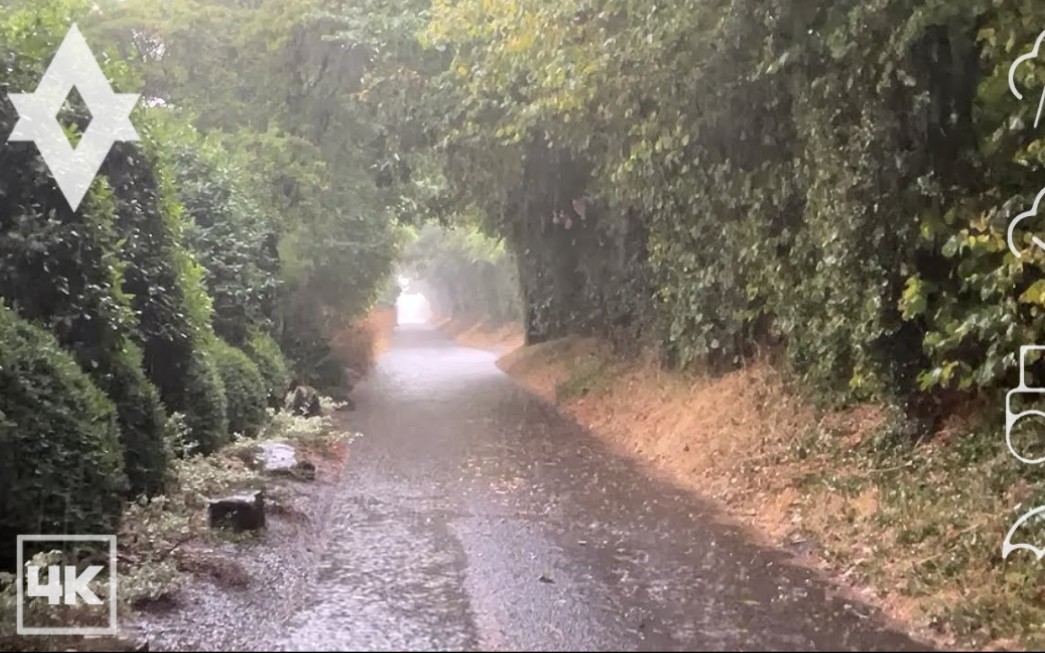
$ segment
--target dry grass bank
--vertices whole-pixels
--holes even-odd
[[[499,325],[492,325],[482,319],[471,317],[461,317],[452,319],[443,319],[436,324],[463,346],[505,353],[521,347],[524,342],[524,334],[521,324],[511,323]]]
[[[534,391],[559,404],[563,410],[624,453],[650,464],[652,471],[717,502],[765,544],[789,548],[920,634],[942,645],[982,648],[1041,647],[1045,600],[1040,565],[1029,556],[1000,561],[1000,545],[1020,503],[1031,495],[1025,484],[1010,483],[1012,464],[1002,446],[983,446],[984,438],[960,438],[972,427],[956,419],[930,443],[912,448],[889,438],[885,411],[870,405],[824,415],[787,389],[779,374],[767,364],[756,364],[715,379],[668,373],[650,363],[617,360],[597,341],[573,338],[517,350],[501,358],[500,367]]]

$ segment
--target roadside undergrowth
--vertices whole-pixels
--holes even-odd
[[[171,446],[182,453],[173,463],[167,493],[150,499],[142,498],[126,505],[118,535],[118,610],[121,620],[149,605],[171,597],[201,571],[235,585],[236,569],[216,570],[207,567],[215,563],[197,555],[218,543],[264,538],[264,532],[235,534],[209,528],[207,502],[246,489],[264,489],[267,513],[274,514],[291,510],[288,480],[266,474],[256,460],[256,454],[267,441],[293,445],[301,458],[314,462],[318,479],[337,472],[347,455],[347,445],[358,435],[345,430],[330,416],[343,405],[323,397],[324,416],[307,418],[270,410],[268,425],[259,438],[239,438],[214,454],[202,456],[184,448],[180,415],[174,415]],[[0,573],[0,650],[83,650],[90,642],[74,643],[70,637],[19,637],[14,633],[16,601],[14,576]],[[37,611],[49,615],[46,599],[32,599],[26,604],[27,615]],[[136,644],[116,639],[102,641],[105,649],[126,650]],[[60,564],[61,552],[40,555],[38,563]],[[106,584],[99,582],[92,586],[99,598],[106,599]]]
[[[247,489],[264,489],[268,512],[279,512],[285,499],[281,480],[267,476],[255,462],[256,453],[265,443],[278,442],[290,444],[306,459],[321,457],[343,458],[354,434],[338,429],[329,413],[331,403],[326,399],[328,408],[323,417],[305,418],[282,412],[270,414],[269,426],[261,437],[256,439],[241,438],[211,456],[187,455],[175,462],[172,487],[166,496],[140,500],[129,505],[125,512],[119,537],[121,561],[127,564],[127,569],[121,571],[121,600],[129,607],[163,598],[188,577],[177,567],[183,559],[176,555],[179,549],[190,542],[225,540],[231,536],[221,531],[209,529],[206,506],[209,500]]]
[[[721,504],[726,514],[768,545],[788,548],[807,564],[822,568],[854,593],[938,644],[978,648],[1040,648],[1045,645],[1045,573],[1033,556],[1020,552],[1002,562],[999,550],[1008,529],[1020,514],[1045,501],[1045,491],[1035,477],[1009,455],[993,421],[975,418],[990,407],[969,407],[966,415],[955,415],[928,441],[917,445],[895,434],[893,415],[880,406],[861,405],[840,411],[821,412],[789,389],[782,375],[767,363],[754,363],[741,370],[715,378],[666,372],[650,362],[615,359],[607,346],[594,340],[570,338],[514,351],[500,359],[502,369],[549,400],[625,454],[651,464],[650,470]]]

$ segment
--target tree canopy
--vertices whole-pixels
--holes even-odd
[[[371,53],[361,92],[387,133],[384,158],[399,160],[429,183],[412,178],[398,188],[439,220],[481,213],[489,233],[504,237],[518,261],[530,341],[574,333],[602,333],[624,344],[647,343],[673,365],[734,365],[761,350],[784,350],[796,374],[829,397],[922,399],[941,390],[998,392],[1014,383],[1016,350],[1040,336],[1042,315],[1040,251],[1016,258],[1003,243],[1009,219],[1028,207],[1037,193],[1041,135],[1032,128],[1037,101],[1018,102],[1007,90],[1007,67],[1034,44],[1043,9],[1030,2],[887,0],[878,3],[727,0],[634,3],[629,0],[484,2],[373,2],[345,15],[344,40],[367,33],[380,42],[357,41]],[[1039,97],[1040,63],[1031,61],[1016,78]],[[912,410],[931,409],[933,402],[915,401]]]

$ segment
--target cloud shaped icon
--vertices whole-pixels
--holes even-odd
[[[1045,506],[1040,506],[1029,511],[1018,519],[1009,530],[1003,542],[1002,551],[1002,558],[1006,559],[1011,552],[1018,550],[1027,550],[1034,554],[1039,561],[1045,556],[1045,549],[1029,543],[1013,543],[1012,539],[1019,528],[1035,517],[1045,514]]]
[[[1011,222],[1008,229],[1007,238],[1008,245],[1010,249],[1017,258],[1021,258],[1022,256],[1014,241],[1014,234],[1016,226],[1022,221],[1029,218],[1037,216],[1041,202],[1045,199],[1045,188],[1038,195],[1035,200],[1033,206],[1030,210],[1019,215]],[[1045,242],[1036,235],[1031,237],[1033,244],[1045,251]]]
[[[1009,70],[1009,86],[1011,91],[1017,99],[1023,100],[1024,96],[1017,87],[1015,81],[1016,72],[1019,66],[1038,57],[1042,46],[1045,41],[1045,30],[1039,36],[1032,50],[1016,59]],[[1036,116],[1034,127],[1038,127],[1042,116],[1043,108],[1045,108],[1045,90],[1044,88]]]

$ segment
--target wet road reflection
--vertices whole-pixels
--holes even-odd
[[[355,392],[358,408],[352,422],[366,436],[356,442],[330,516],[330,532],[311,594],[272,646],[275,650],[425,650],[468,649],[555,650],[924,649],[866,616],[868,609],[825,594],[825,585],[810,572],[788,565],[784,554],[759,548],[717,522],[712,509],[672,486],[653,480],[634,463],[613,455],[597,441],[497,370],[492,353],[458,347],[440,332],[425,327],[400,327],[373,377]]]

